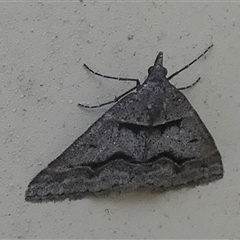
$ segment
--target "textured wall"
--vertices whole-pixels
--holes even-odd
[[[93,1],[37,3],[9,1],[0,4],[0,119],[1,123],[0,146],[0,187],[1,193],[0,238],[7,238],[236,238],[240,236],[240,187],[239,162],[240,150],[240,130],[238,126],[240,114],[240,72],[239,67],[240,51],[239,42],[240,36],[239,3],[223,2],[200,3],[168,2],[153,3],[132,1],[128,3],[122,2]],[[158,52],[164,51],[164,63],[170,73],[178,70],[205,50],[212,42],[215,46],[207,55],[206,59],[202,59],[171,81],[179,87],[190,84],[201,75],[201,80],[195,87],[184,92],[201,117],[212,134],[223,157],[225,172],[224,178],[217,182],[195,188],[186,188],[161,194],[152,194],[143,191],[105,197],[53,203],[33,204],[24,201],[24,196],[27,185],[36,174],[55,158],[91,125],[107,108],[91,110],[77,108],[77,103],[95,104],[110,100],[128,89],[133,85],[94,77],[81,66],[86,63],[94,69],[103,73],[117,76],[138,78],[143,81]]]

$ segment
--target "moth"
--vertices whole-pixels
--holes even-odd
[[[210,45],[201,55],[186,66],[167,78],[167,70],[163,65],[163,55],[161,51],[157,56],[154,65],[149,68],[147,78],[141,85],[140,80],[110,77],[95,72],[85,65],[90,71],[100,76],[124,81],[127,80],[136,82],[136,86],[114,100],[97,106],[78,105],[83,107],[92,108],[103,106],[113,102],[117,102],[91,126],[62,153],[35,177],[28,186],[25,196],[26,201],[34,202],[55,201],[66,199],[80,199],[88,195],[106,194],[115,191],[131,190],[139,188],[145,188],[160,192],[182,186],[205,184],[223,177],[224,170],[220,154],[211,135],[197,113],[186,98],[179,90],[194,86],[199,79],[193,84],[187,87],[178,89],[169,82],[175,76],[201,58],[214,45]]]

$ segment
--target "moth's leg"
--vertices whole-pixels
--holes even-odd
[[[168,80],[170,80],[175,76],[179,74],[179,73],[183,71],[189,67],[198,60],[206,54],[213,46],[213,44],[209,46],[202,54],[187,65],[181,69],[174,73],[168,77]]]
[[[197,84],[200,80],[202,78],[199,77],[195,82],[185,87],[177,88],[179,90],[184,90],[192,87]]]
[[[117,102],[120,99],[132,91],[139,88],[140,87],[140,83],[139,79],[125,78],[118,77],[114,77],[106,75],[104,75],[94,71],[85,64],[84,63],[84,67],[88,69],[90,72],[103,78],[114,79],[114,80],[123,81],[131,81],[136,82],[136,86],[135,86],[121,95],[117,97],[113,100],[97,105],[89,106],[91,105],[86,105],[78,103],[78,106],[88,108],[97,108],[113,103]]]
[[[137,86],[134,86],[134,87],[127,91],[121,95],[117,97],[113,100],[97,105],[89,106],[91,105],[86,105],[78,103],[78,106],[91,109],[96,108],[97,108],[113,103],[117,102],[117,101],[129,93],[137,88]]]
[[[84,65],[85,69],[86,68],[92,73],[103,78],[114,79],[114,80],[123,81],[132,81],[136,82],[136,88],[140,87],[140,83],[139,79],[125,78],[118,77],[114,77],[106,75],[104,75],[94,71],[91,69],[85,64]]]

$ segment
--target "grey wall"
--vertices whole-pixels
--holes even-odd
[[[240,108],[240,69],[239,65],[240,53],[240,22],[239,18],[240,4],[231,2],[192,3],[188,2],[110,2],[106,1],[44,2],[9,2],[0,3],[0,120],[1,124],[0,145],[0,204],[0,214],[1,238],[236,238],[240,237],[240,176],[239,172],[240,160],[240,130],[239,126]],[[173,79],[173,84],[180,87],[191,83],[201,76],[201,80],[195,87],[184,92],[201,117],[212,134],[222,155],[225,168],[225,177],[217,182],[195,188],[186,188],[161,194],[150,194],[146,192],[136,192],[99,198],[87,198],[82,200],[53,203],[33,204],[24,201],[24,194],[29,181],[78,137],[99,117],[108,109],[107,107],[92,111],[78,108],[77,103],[95,104],[110,100],[127,90],[132,85],[94,77],[81,66],[86,63],[96,70],[109,75],[138,78],[143,81],[158,52],[164,51],[164,63],[170,73],[178,70],[205,50],[212,42],[214,46],[205,59],[201,59],[193,66]]]

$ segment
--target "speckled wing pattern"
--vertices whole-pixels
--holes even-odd
[[[180,186],[205,184],[223,177],[223,167],[220,154],[212,137],[196,112],[183,94],[170,84],[166,76],[167,71],[162,65],[162,53],[159,53],[154,65],[149,70],[149,75],[140,88],[124,97],[111,108],[101,117],[80,137],[35,177],[30,183],[26,192],[25,199],[32,202],[55,201],[66,199],[80,199],[87,195],[105,194],[114,191],[130,190],[142,187],[157,191],[162,191]]]

